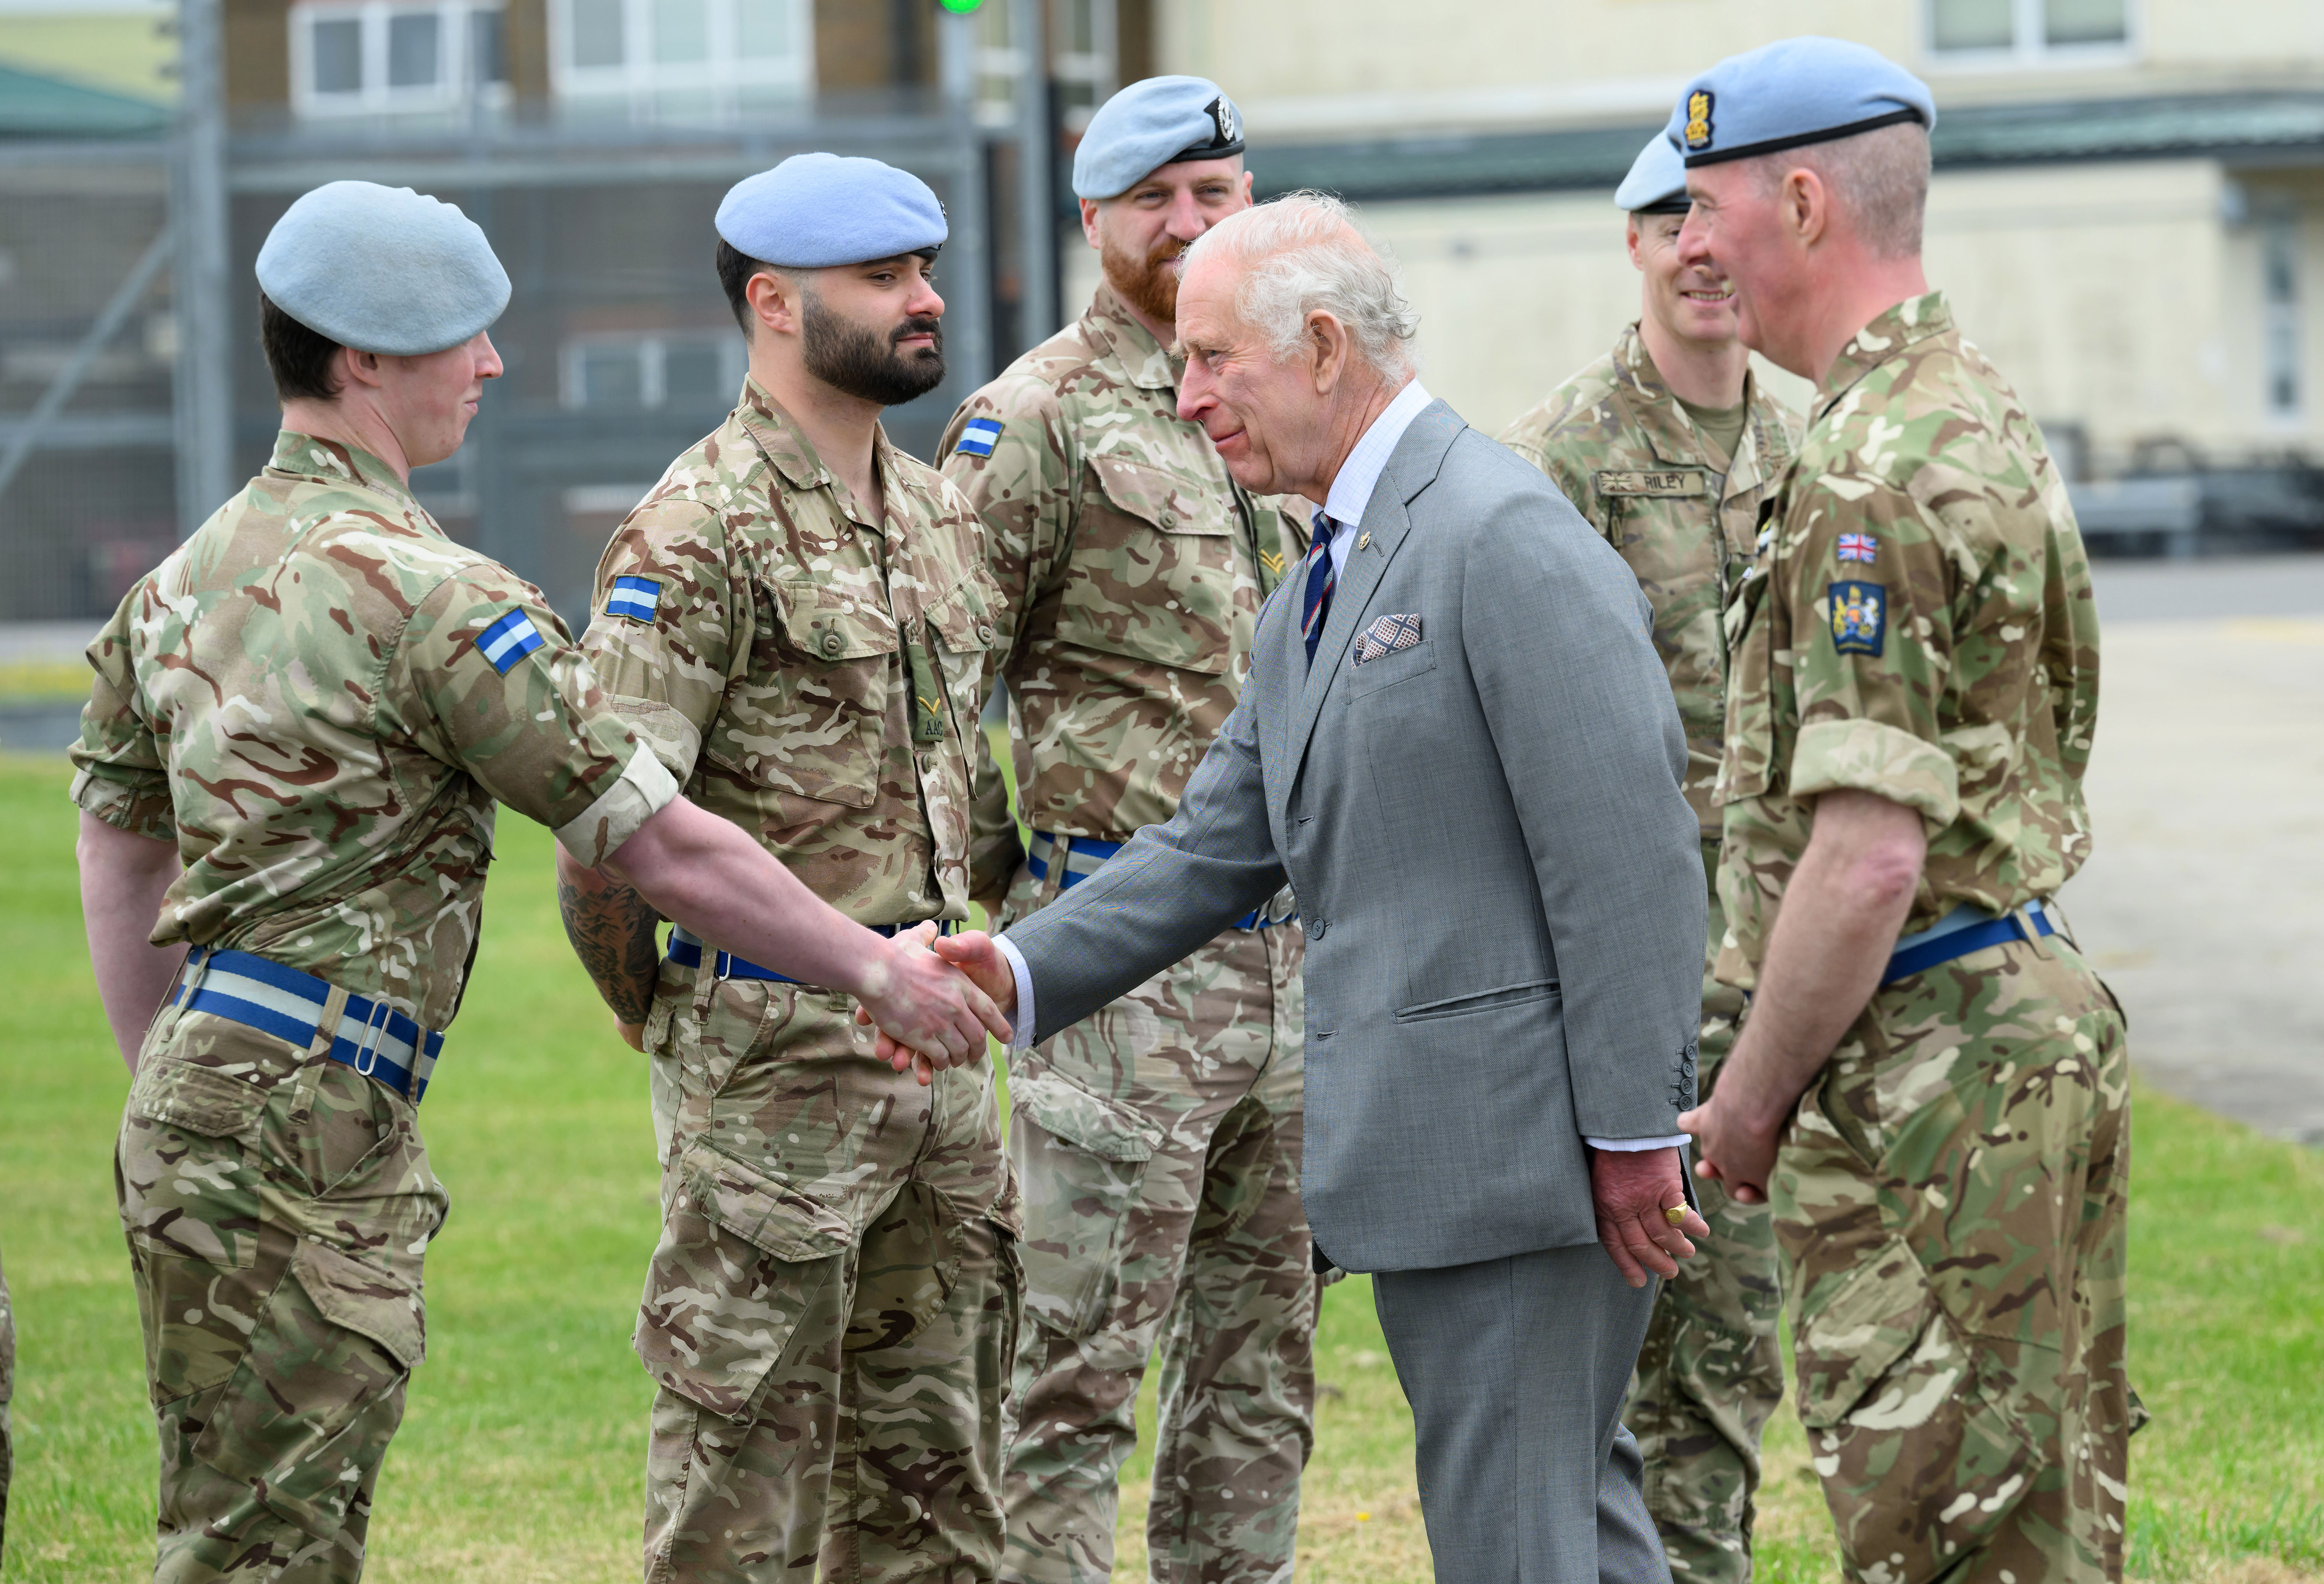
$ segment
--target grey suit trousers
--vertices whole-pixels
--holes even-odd
[[[1642,1495],[1639,1450],[1618,1417],[1660,1283],[1630,1289],[1599,1246],[1582,1244],[1451,1267],[1378,1273],[1372,1277],[1376,1308],[1418,1430],[1416,1461],[1423,1513],[1439,1584],[1667,1584],[1672,1577]],[[1595,1483],[1574,1477],[1581,1468],[1595,1468]]]

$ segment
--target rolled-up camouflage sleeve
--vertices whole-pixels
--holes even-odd
[[[648,747],[610,710],[589,662],[536,589],[496,568],[470,570],[445,579],[420,603],[390,658],[380,707],[383,726],[406,735],[429,755],[474,776],[495,799],[550,829],[561,847],[587,866],[597,867],[678,794],[678,784]]]
[[[1032,611],[1070,548],[1074,510],[1074,457],[1055,391],[1034,380],[998,380],[972,395],[950,420],[939,449],[944,474],[966,495],[984,525],[988,568],[1001,594],[992,616],[1000,635],[987,654],[985,691],[1000,678],[1016,676]],[[990,896],[1008,885],[1020,856],[1014,820],[1010,815],[1002,777],[987,739],[980,747],[974,779],[969,851],[972,895]],[[962,443],[973,419],[989,437],[964,450]]]
[[[178,833],[161,744],[138,704],[140,696],[131,656],[130,630],[136,607],[152,595],[150,578],[134,588],[86,652],[96,675],[90,699],[82,710],[80,739],[68,752],[77,773],[70,790],[71,799],[85,811],[119,829],[152,839],[174,841]]]
[[[728,540],[719,513],[703,503],[674,496],[642,503],[617,530],[600,560],[583,647],[608,695],[609,705],[643,739],[682,785],[691,780],[704,742],[739,660],[747,658],[756,625],[756,604],[749,582],[730,565]]]
[[[1957,648],[1945,528],[1906,487],[1877,475],[1828,472],[1804,482],[1788,509],[1784,570],[1795,643],[1792,659],[1800,722],[1788,777],[1792,792],[1803,798],[1839,789],[1869,792],[1921,812],[1932,832],[1951,824],[1960,808],[1957,752],[1978,753],[1978,745],[1947,742],[1941,707]],[[1979,509],[1973,500],[1957,509]]]

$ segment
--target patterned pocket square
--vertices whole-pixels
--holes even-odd
[[[1383,616],[1370,625],[1355,640],[1351,662],[1360,665],[1382,656],[1412,647],[1420,642],[1422,635],[1422,618],[1417,613]]]

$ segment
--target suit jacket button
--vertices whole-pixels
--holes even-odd
[[[1319,940],[1324,936],[1327,929],[1327,920],[1322,917],[1315,917],[1306,922],[1305,932],[1309,939]]]

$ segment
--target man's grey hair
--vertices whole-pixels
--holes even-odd
[[[1787,171],[1803,167],[1814,171],[1849,217],[1854,230],[1876,259],[1918,257],[1923,245],[1924,215],[1931,172],[1931,149],[1927,129],[1908,121],[1823,144],[1760,157],[1755,161],[1761,191],[1771,190]]]
[[[1404,296],[1394,260],[1345,202],[1328,194],[1302,190],[1240,211],[1208,229],[1188,249],[1184,268],[1191,268],[1196,258],[1221,254],[1241,269],[1232,304],[1240,320],[1264,338],[1278,363],[1291,356],[1306,338],[1308,314],[1326,311],[1347,327],[1363,360],[1380,376],[1396,380],[1416,373],[1417,314]]]

